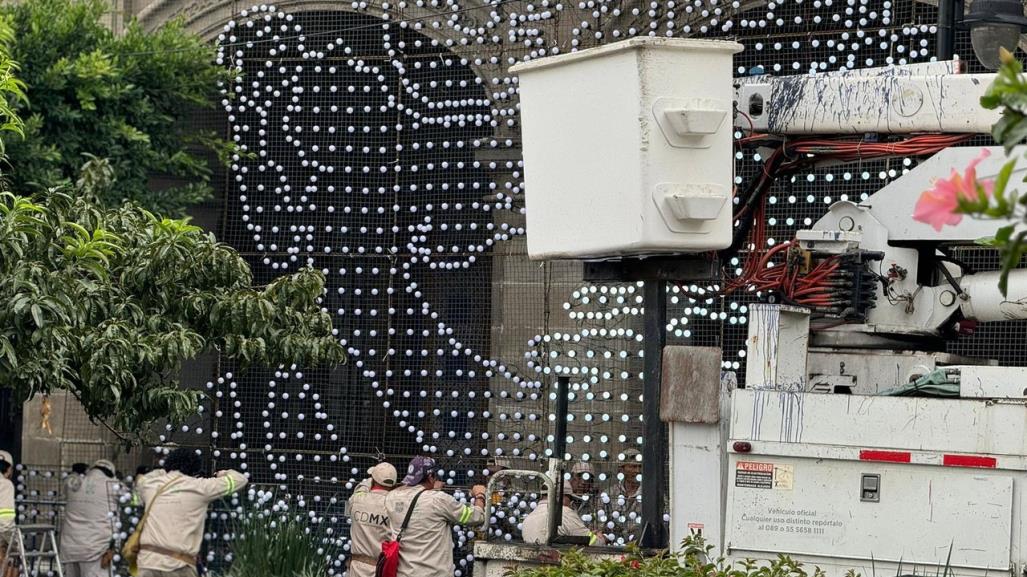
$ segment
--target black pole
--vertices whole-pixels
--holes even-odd
[[[642,477],[641,485],[642,497],[642,527],[641,546],[653,548],[663,548],[667,546],[668,540],[663,519],[664,513],[664,491],[667,484],[667,433],[665,424],[661,422],[659,412],[662,375],[662,360],[666,337],[666,280],[646,280],[644,286],[644,342],[643,416]]]
[[[557,380],[556,417],[556,423],[552,458],[559,460],[560,464],[557,468],[554,480],[555,486],[555,499],[549,503],[549,528],[547,540],[547,545],[558,536],[558,528],[562,525],[563,493],[563,468],[562,463],[566,452],[567,422],[569,399],[569,376],[559,376]]]
[[[956,11],[956,0],[939,0],[938,9],[938,24],[936,56],[939,61],[953,60],[955,41],[955,31],[957,18]]]

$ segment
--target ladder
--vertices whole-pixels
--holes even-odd
[[[16,525],[6,552],[6,557],[0,571],[0,576],[5,576],[10,567],[18,567],[15,561],[19,559],[23,577],[37,576],[47,574],[40,571],[40,566],[44,560],[49,560],[49,568],[48,572],[59,577],[64,577],[56,540],[54,526],[45,524],[31,524],[29,525]],[[26,549],[26,535],[42,536],[28,539],[34,545],[38,544],[38,548],[31,550]]]

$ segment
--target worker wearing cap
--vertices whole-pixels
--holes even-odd
[[[397,484],[397,471],[393,465],[383,462],[369,469],[370,477],[359,484],[349,500],[349,508],[351,521],[350,540],[351,545],[349,565],[347,577],[374,577],[378,556],[381,551],[381,543],[391,538],[389,515],[385,507],[385,497]]]
[[[202,460],[193,449],[177,448],[165,458],[163,469],[156,469],[140,478],[137,490],[144,506],[151,509],[140,538],[140,550],[138,558],[139,577],[197,577],[196,563],[203,537],[203,531],[209,503],[231,495],[244,487],[248,481],[244,475],[234,470],[216,472],[215,478],[197,478],[202,471]]]
[[[557,532],[559,536],[584,537],[589,537],[589,545],[604,544],[605,540],[602,536],[591,532],[571,505],[581,498],[575,494],[570,483],[565,481],[563,485],[562,520]],[[522,536],[525,543],[545,545],[549,534],[549,508],[548,499],[544,496],[533,512],[526,517],[523,523]]]
[[[642,492],[641,491],[641,453],[636,449],[631,448],[624,451],[621,456],[618,471],[618,479],[608,492],[609,502],[608,506],[607,517],[614,520],[613,534],[626,544],[635,541],[639,536]]]
[[[473,525],[482,523],[485,518],[485,486],[475,485],[471,490],[473,505],[465,505],[440,490],[444,484],[439,480],[436,462],[431,457],[415,457],[410,463],[402,485],[388,494],[385,500],[393,535],[398,534],[408,510],[416,495],[420,494],[414,507],[409,523],[400,540],[398,577],[451,577],[454,573],[452,524]]]
[[[11,480],[14,472],[13,458],[9,452],[0,450],[0,575],[4,575],[6,567],[4,563],[8,547],[13,538],[13,534],[15,530],[16,513],[15,506],[15,487]]]
[[[586,522],[595,521],[597,503],[599,499],[596,484],[596,475],[594,469],[588,461],[579,461],[572,467],[571,472],[570,484],[575,495],[579,497],[573,508]]]
[[[73,473],[67,477],[64,485],[66,504],[64,517],[61,527],[61,543],[60,548],[65,577],[106,577],[115,551],[112,547],[115,533],[120,487],[115,478],[115,466],[110,461],[102,459],[95,462],[83,477]]]

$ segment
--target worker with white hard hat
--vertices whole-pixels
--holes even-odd
[[[6,575],[6,553],[13,536],[16,521],[15,498],[15,488],[12,479],[14,471],[14,461],[12,456],[9,452],[0,450],[0,575]]]
[[[388,511],[385,506],[385,497],[397,484],[398,475],[394,466],[386,462],[382,462],[369,469],[369,478],[359,484],[348,502],[351,521],[350,537],[351,543],[348,577],[374,577],[378,556],[381,551],[381,543],[392,537]]]
[[[601,545],[606,542],[602,536],[591,531],[572,507],[573,502],[581,498],[575,494],[570,483],[565,481],[563,485],[562,520],[557,532],[558,536],[589,537],[589,545]],[[548,499],[544,496],[533,512],[526,517],[523,523],[522,537],[525,543],[545,545],[549,534],[549,506]]]
[[[113,463],[103,458],[96,461],[83,477],[72,473],[64,484],[66,505],[60,533],[61,538],[60,547],[65,577],[107,577],[114,554],[114,537],[117,532],[118,497],[121,489],[115,475],[116,468]]]

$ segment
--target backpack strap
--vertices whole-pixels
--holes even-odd
[[[406,530],[411,519],[412,514],[416,504],[421,495],[427,490],[423,489],[416,494],[407,510],[404,520],[398,533],[396,537],[396,541],[400,540],[403,533]]]
[[[167,482],[162,486],[158,490],[145,507],[143,515],[138,524],[139,529],[140,539],[145,530],[147,521],[153,506],[159,497],[174,485],[181,481],[183,477],[178,477]]]

